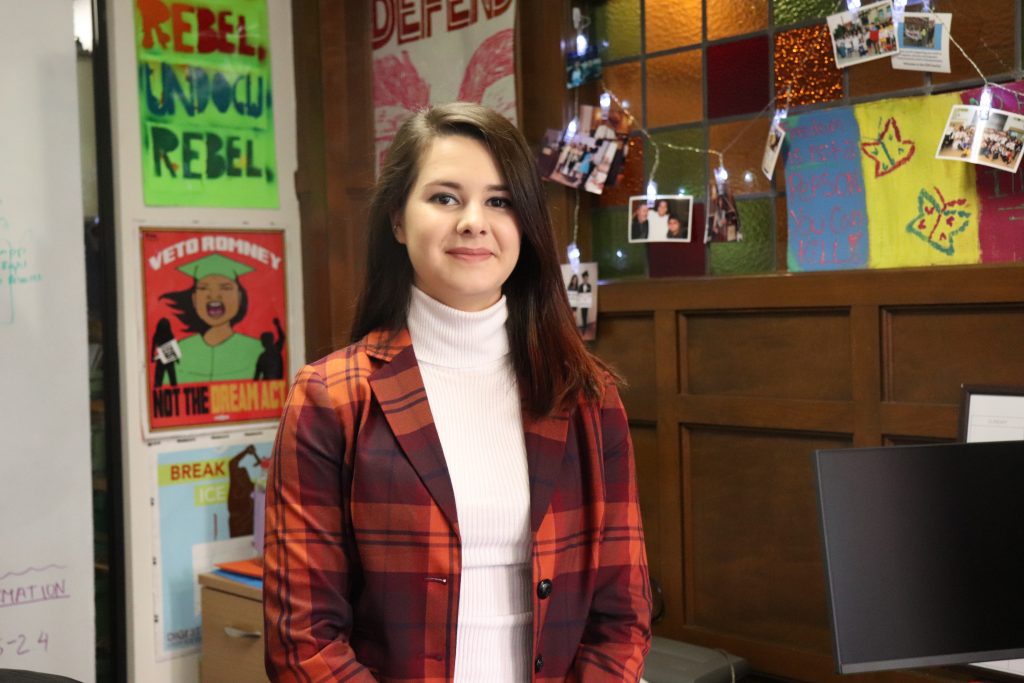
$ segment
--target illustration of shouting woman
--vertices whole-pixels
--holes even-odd
[[[177,367],[178,381],[184,383],[252,379],[263,347],[259,340],[235,331],[234,327],[245,317],[248,309],[248,295],[238,278],[252,271],[251,267],[219,254],[212,254],[178,267],[179,271],[193,278],[193,285],[188,289],[163,294],[160,298],[167,300],[172,311],[190,335],[179,342],[181,357]]]

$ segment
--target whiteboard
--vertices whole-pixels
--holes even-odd
[[[72,6],[68,0],[0,0],[4,19],[0,24],[0,81],[6,94],[0,101],[0,235],[0,413],[0,504],[5,522],[0,527],[0,668],[24,669],[59,674],[92,683],[95,676],[94,586],[84,244],[76,68]]]

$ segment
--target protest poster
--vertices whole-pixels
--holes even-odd
[[[145,324],[148,353],[147,374],[149,427],[153,430],[274,419],[280,416],[287,391],[286,303],[284,241],[283,231],[200,230],[143,228],[141,234]]]
[[[135,28],[138,69],[138,90],[142,145],[143,196],[147,206],[246,208],[275,208],[279,207],[267,0],[195,0],[189,3],[168,3],[161,0],[138,0],[135,4]]]
[[[254,508],[253,493],[259,488],[265,489],[266,473],[273,442],[273,431],[257,432],[224,437],[210,437],[185,445],[176,443],[153,446],[156,456],[156,505],[154,509],[154,528],[158,530],[154,568],[157,590],[155,603],[156,655],[161,660],[199,652],[201,647],[200,593],[196,575],[215,569],[215,564],[254,557]]]
[[[514,123],[517,119],[515,73],[515,0],[500,0],[442,3],[435,0],[372,0],[373,95],[376,159],[378,169],[399,125],[413,113],[434,104],[457,101],[481,103],[499,112]]]

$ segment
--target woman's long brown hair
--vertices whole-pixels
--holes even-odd
[[[371,199],[366,274],[353,326],[352,341],[357,341],[374,329],[399,330],[405,326],[414,274],[405,247],[394,238],[392,225],[401,212],[417,176],[420,161],[435,138],[460,134],[477,140],[489,149],[509,190],[521,233],[520,256],[503,288],[509,312],[507,326],[514,368],[527,411],[539,416],[570,408],[580,395],[596,401],[611,370],[588,351],[579,334],[565,293],[551,222],[534,159],[522,134],[506,118],[481,105],[455,102],[420,111],[402,124],[392,143]]]

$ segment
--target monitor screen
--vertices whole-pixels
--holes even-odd
[[[1024,441],[820,450],[814,454],[835,659],[839,673],[849,673],[1024,657]]]

